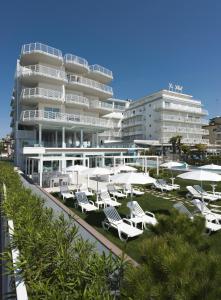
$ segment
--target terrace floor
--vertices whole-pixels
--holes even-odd
[[[148,187],[145,187],[145,193],[143,196],[133,197],[134,200],[138,201],[143,210],[148,210],[156,214],[156,217],[160,215],[168,215],[172,209],[174,204],[180,201],[191,211],[195,211],[195,206],[185,197],[186,193],[185,186],[190,185],[199,184],[199,182],[179,179],[177,179],[175,183],[180,184],[181,188],[180,190],[167,193],[163,193],[159,191],[152,190]],[[112,230],[106,231],[103,229],[101,224],[105,217],[102,209],[96,212],[91,212],[87,214],[83,213],[78,209],[74,207],[74,200],[68,200],[64,203],[78,215],[97,230],[129,255],[138,262],[140,261],[140,251],[139,253],[140,246],[143,240],[147,239],[154,234],[151,230],[145,230],[143,234],[138,237],[133,239],[129,239],[126,243],[121,241],[119,238],[116,230]],[[215,252],[221,252],[221,232],[217,232],[212,234],[208,238]],[[126,205],[129,200],[130,202],[130,197],[120,201],[122,204],[118,209],[118,211],[122,217],[126,217],[129,213],[129,210]],[[203,186],[205,190],[210,191],[212,187],[208,184],[204,184]],[[220,206],[220,214],[221,212],[221,200],[214,203],[213,204]],[[221,192],[221,184],[219,183],[216,190]],[[58,199],[62,201],[58,194],[54,194]]]

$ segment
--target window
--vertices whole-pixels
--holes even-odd
[[[61,110],[58,108],[50,107],[46,107],[45,106],[44,111],[49,112],[58,112]]]
[[[149,107],[151,107],[151,104],[149,104]]]
[[[148,126],[151,127],[151,124]]]
[[[151,114],[149,114],[149,117],[151,117]]]
[[[59,113],[60,112],[59,108],[48,107],[44,107],[44,118],[51,119],[55,119],[56,115],[56,113]]]

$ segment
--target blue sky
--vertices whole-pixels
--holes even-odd
[[[22,44],[37,41],[59,48],[64,53],[72,53],[86,58],[90,64],[98,63],[111,69],[114,74],[114,80],[112,84],[116,97],[135,99],[168,86],[168,82],[173,82],[184,86],[183,92],[192,94],[197,98],[201,100],[210,113],[209,117],[221,114],[221,0],[215,0],[139,0],[135,1],[127,0],[73,0],[53,1],[49,0],[27,1],[15,1],[9,0],[1,2],[0,15],[0,35],[1,39],[0,50],[0,137],[10,132],[10,100],[13,84],[15,66]]]

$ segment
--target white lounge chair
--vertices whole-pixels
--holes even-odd
[[[125,198],[126,196],[127,195],[117,190],[114,185],[108,185],[108,192],[113,196],[119,198]]]
[[[139,229],[135,227],[134,227],[131,221],[125,218],[122,219],[116,209],[117,208],[112,207],[108,207],[104,209],[104,211],[106,218],[102,223],[102,225],[105,230],[109,230],[110,227],[115,228],[118,232],[119,237],[122,241],[126,241],[129,238],[135,237],[141,235],[143,232],[144,231]]]
[[[176,184],[172,184],[168,183],[163,179],[158,179],[158,182],[164,186],[166,186],[173,189],[173,190],[177,190],[180,189],[180,185]]]
[[[206,205],[207,204],[199,199],[195,199],[191,201],[196,207],[204,216],[209,215],[210,217],[212,216],[218,220],[219,222],[220,224],[221,222],[221,212],[220,210],[220,214],[213,211],[213,209],[209,209]]]
[[[121,204],[119,201],[118,203],[115,197],[111,197],[109,193],[106,191],[104,191],[100,193],[100,197],[101,201],[103,201],[105,207],[110,206],[117,207],[121,205]]]
[[[60,186],[60,195],[62,196],[63,200],[68,199],[72,199],[70,198],[74,199],[74,193],[68,189],[68,186]]]
[[[94,193],[90,190],[89,189],[86,185],[81,185],[83,186],[80,186],[79,190],[80,192],[84,192],[88,198],[89,197],[90,197],[94,195]]]
[[[157,179],[152,185],[151,188],[153,189],[157,189],[162,191],[160,192],[165,192],[169,191],[168,192],[173,190],[173,187],[166,185],[161,184]]]
[[[130,185],[125,185],[124,193],[127,195],[132,193],[133,195],[138,196],[144,195],[144,192],[134,188]]]
[[[148,211],[143,211],[143,209],[142,209],[137,201],[132,201],[127,203],[127,206],[130,210],[130,215],[131,219],[136,218],[141,220],[142,224],[142,229],[147,229],[147,226],[145,225],[149,224],[154,226],[157,224],[157,220],[154,214]]]
[[[208,215],[203,215],[205,218],[205,226],[209,234],[216,231],[221,230],[221,224],[220,226],[219,221],[214,215],[206,214]],[[194,216],[183,204],[182,202],[178,202],[178,203],[174,205],[174,209],[175,207],[180,213],[184,213],[185,214],[192,220],[193,220]]]
[[[96,207],[93,201],[87,199],[87,197],[85,193],[83,192],[76,192],[75,194],[77,202],[75,207],[80,206],[83,213],[85,210],[86,212],[90,211],[94,211],[98,210],[98,209],[97,205]]]
[[[202,195],[203,195],[203,198],[207,197],[211,198],[209,197],[213,196],[211,197],[215,199],[216,197],[217,200],[221,198],[221,194],[219,193],[215,194],[207,192],[199,185],[194,185],[193,188]]]
[[[217,201],[218,199],[219,198],[215,196],[211,194],[212,195],[204,195],[200,193],[192,186],[187,186],[186,188],[188,191],[187,195],[186,193],[186,198],[195,199],[199,199],[203,198],[204,200],[213,201]]]

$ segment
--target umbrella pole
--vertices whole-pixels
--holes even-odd
[[[98,202],[98,176],[96,176],[97,182],[97,196],[96,197]]]

